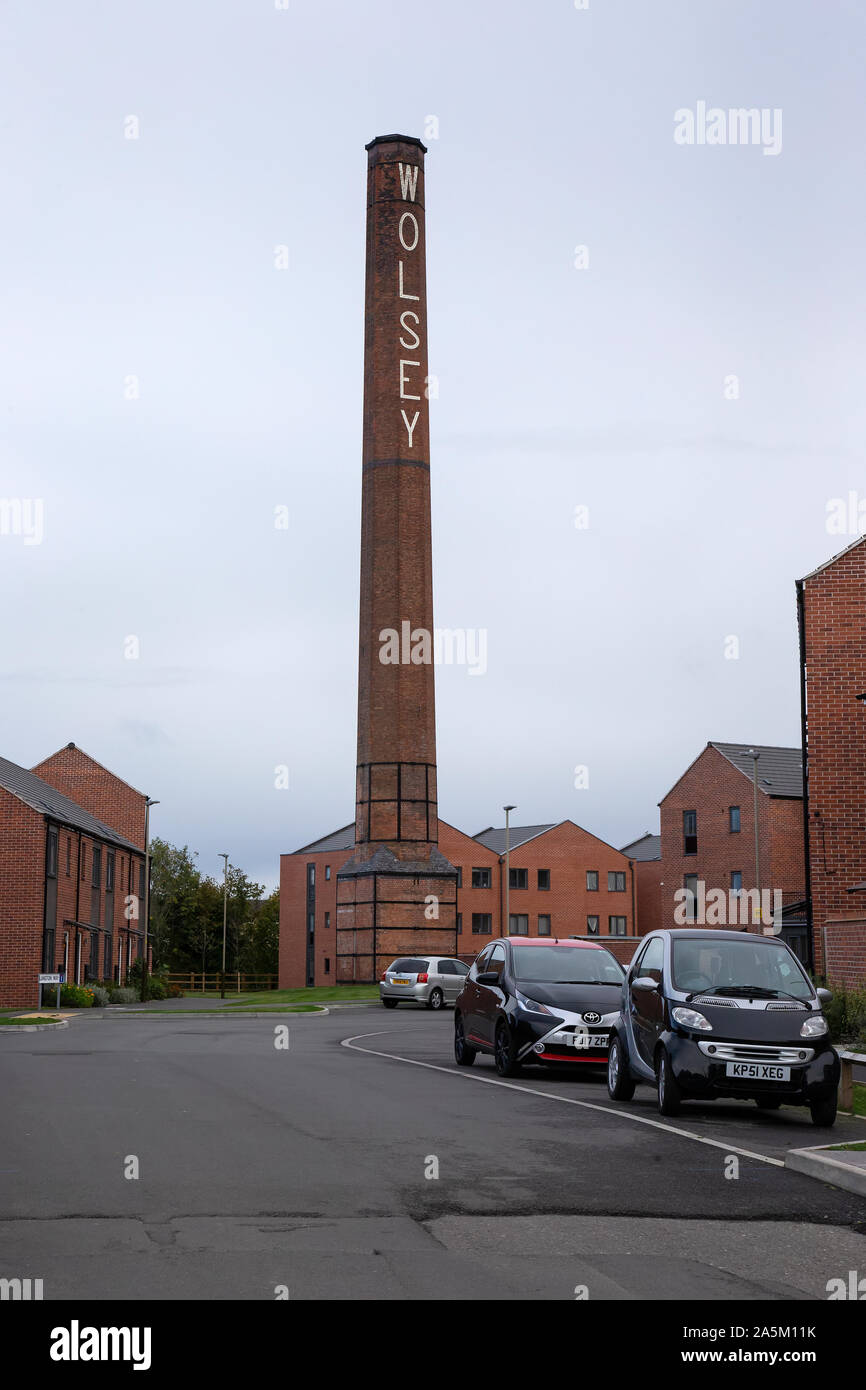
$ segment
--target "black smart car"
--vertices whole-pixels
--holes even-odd
[[[668,1117],[677,1113],[683,1100],[734,1097],[754,1099],[760,1108],[777,1109],[782,1103],[809,1107],[814,1125],[829,1126],[835,1122],[840,1063],[829,1037],[821,1006],[829,991],[816,991],[792,952],[779,939],[741,931],[685,929],[659,930],[647,936],[632,960],[622,991],[622,1011],[613,1028],[608,1059],[608,1089],[612,1099],[629,1100],[638,1082],[657,1086],[659,1111]]]
[[[597,1065],[606,1063],[610,1027],[619,1014],[624,969],[610,952],[599,944],[569,939],[510,937],[492,942],[477,958],[455,1003],[454,1057],[460,1066],[471,1066],[478,1052],[493,1053],[497,1073],[512,1076],[523,1063],[589,1063]]]

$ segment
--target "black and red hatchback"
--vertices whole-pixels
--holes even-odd
[[[618,1015],[625,971],[610,951],[598,943],[570,939],[511,937],[492,942],[479,954],[455,1003],[455,1059],[460,1066],[471,1066],[478,1052],[492,1053],[498,1074],[509,1077],[524,1063],[606,1065],[610,1030]]]

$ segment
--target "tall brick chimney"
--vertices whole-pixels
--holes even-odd
[[[388,134],[368,144],[365,346],[358,722],[355,853],[339,872],[337,887],[337,980],[374,980],[397,954],[456,952],[456,871],[439,851],[436,771],[427,346],[424,145],[413,137]]]

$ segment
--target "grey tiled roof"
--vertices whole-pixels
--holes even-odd
[[[518,827],[519,826],[509,826],[509,848],[513,849],[529,840],[554,828],[557,823],[544,824]],[[494,852],[501,855],[505,854],[505,827],[498,828],[490,827],[472,837],[477,841]]]
[[[0,758],[0,786],[36,811],[90,835],[141,854],[141,849],[89,813],[34,773],[4,758]]]
[[[621,848],[621,852],[631,859],[637,861],[645,861],[661,859],[661,837],[647,832],[643,836],[627,845]]]
[[[355,844],[355,823],[350,824],[336,831],[298,849],[294,853],[307,853],[353,851]]]
[[[760,754],[757,767],[757,781],[759,790],[770,796],[803,797],[802,749],[798,748],[713,742],[709,744],[726,757],[735,766],[753,780],[754,761],[750,755],[750,748]]]

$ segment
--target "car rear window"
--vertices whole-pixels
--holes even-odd
[[[421,958],[402,958],[395,961],[388,969],[392,972],[417,973],[427,970],[429,965],[429,961]]]
[[[603,948],[589,948],[560,946],[521,946],[513,948],[514,973],[518,980],[545,983],[582,983],[621,984],[625,972],[612,953]]]

